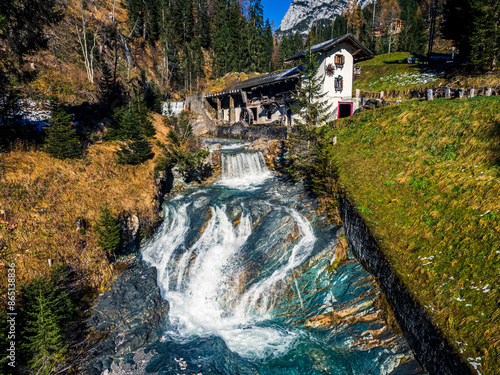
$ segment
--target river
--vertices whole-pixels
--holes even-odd
[[[412,357],[404,339],[394,334],[383,321],[378,302],[380,292],[374,280],[348,252],[347,259],[338,265],[335,261],[337,244],[342,234],[342,227],[330,224],[300,184],[291,184],[269,171],[260,152],[244,150],[242,142],[212,140],[221,143],[222,174],[217,182],[186,190],[163,205],[165,218],[155,237],[141,248],[143,259],[157,269],[162,296],[169,302],[170,308],[162,339],[155,349],[158,354],[148,363],[148,372],[180,374],[343,374],[395,374],[399,364]]]

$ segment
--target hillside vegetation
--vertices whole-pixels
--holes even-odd
[[[67,265],[81,276],[82,288],[88,287],[92,290],[104,290],[115,273],[111,264],[114,254],[108,254],[97,245],[97,237],[93,227],[98,222],[100,209],[107,205],[113,215],[122,219],[135,215],[141,218],[142,229],[153,228],[159,209],[155,199],[156,192],[154,167],[158,164],[161,153],[157,145],[152,145],[156,157],[137,166],[117,164],[116,150],[123,146],[120,141],[100,142],[89,147],[83,159],[57,159],[40,150],[18,147],[2,155],[0,163],[0,260],[4,263],[15,263],[19,285],[26,285],[39,276],[45,276],[51,272],[48,260],[55,264]],[[157,139],[165,142],[167,130],[160,117],[156,116]],[[76,219],[83,219],[87,224],[85,230],[77,230]],[[4,286],[6,274],[1,274],[0,279]]]
[[[398,274],[463,359],[480,374],[500,373],[500,199],[500,99],[496,97],[477,97],[463,100],[438,99],[431,102],[411,101],[395,106],[369,111],[334,122],[334,129],[327,132],[325,140],[330,142],[334,134],[339,138],[334,150],[340,164],[340,180],[343,187],[366,221],[382,250]]]
[[[473,88],[491,87],[500,90],[500,75],[496,72],[472,74],[463,67],[459,69],[455,66],[449,65],[430,65],[422,63],[412,64],[403,63],[405,59],[414,56],[406,52],[396,52],[378,55],[371,59],[357,63],[361,66],[361,75],[353,81],[353,89],[377,93],[383,90],[386,98],[402,99],[409,98],[412,90],[421,90],[443,86],[468,89]],[[369,93],[361,93],[365,97],[370,97]]]

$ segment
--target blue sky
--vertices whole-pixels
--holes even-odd
[[[291,4],[292,0],[261,0],[262,5],[264,10],[264,19],[269,18],[270,21],[274,21],[275,29],[278,28],[283,17]]]

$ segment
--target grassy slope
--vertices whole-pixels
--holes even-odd
[[[361,76],[354,81],[354,89],[359,89],[365,91],[383,91],[395,92],[396,97],[401,93],[407,93],[413,89],[418,89],[422,87],[434,87],[439,85],[443,80],[438,76],[433,75],[433,72],[424,72],[421,65],[413,64],[405,64],[401,63],[405,58],[413,56],[405,52],[396,52],[398,53],[385,54],[376,56],[372,59],[358,63],[362,67]]]
[[[336,149],[341,167],[341,182],[365,219],[396,271],[464,359],[470,363],[477,363],[482,374],[500,373],[500,198],[500,97],[478,97],[464,100],[436,100],[432,102],[407,102],[400,105],[366,112],[336,122],[336,128],[328,135],[337,134],[339,141]]]
[[[35,99],[56,98],[60,101],[79,105],[82,101],[97,102],[100,70],[98,61],[94,61],[95,84],[90,83],[87,76],[82,53],[82,48],[79,43],[76,31],[77,26],[81,29],[81,6],[79,0],[64,0],[65,10],[64,19],[56,25],[47,28],[48,48],[28,57],[27,62],[35,64],[34,81],[23,84],[19,87],[25,96]],[[125,37],[133,61],[129,76],[127,61],[121,39],[118,43],[118,56],[117,71],[119,79],[130,91],[134,85],[138,85],[142,70],[149,80],[159,83],[161,78],[160,74],[161,50],[158,43],[153,45],[139,37],[133,36],[129,37],[130,27],[127,21],[127,14],[123,1],[116,1],[115,17],[119,33]],[[103,2],[93,2],[85,12],[87,27],[89,32],[100,30],[97,37],[98,43],[97,49],[101,51],[99,58],[105,60],[111,69],[114,64],[113,40],[105,40],[106,36],[104,30],[112,28],[112,23],[109,17],[113,8],[113,1]]]
[[[90,146],[83,160],[61,160],[53,158],[39,150],[16,150],[0,155],[0,263],[16,262],[17,285],[28,283],[36,277],[47,274],[50,270],[47,260],[71,265],[92,288],[103,290],[115,273],[104,252],[96,246],[96,234],[91,228],[99,217],[99,210],[107,201],[113,214],[123,216],[138,215],[146,222],[153,223],[158,207],[153,201],[155,192],[154,167],[160,150],[154,145],[155,159],[138,166],[123,166],[116,163],[115,151],[120,145],[113,141]],[[91,224],[85,234],[77,233],[75,221],[81,216]],[[157,129],[157,138],[164,141],[165,128],[159,115],[155,117],[155,125]],[[0,276],[1,285],[5,285],[6,272]],[[0,290],[0,296],[5,292]]]
[[[384,90],[386,97],[403,98],[409,94],[411,90],[415,90],[429,88],[434,88],[443,85],[459,88],[480,88],[485,86],[499,88],[500,86],[500,75],[498,71],[494,74],[480,75],[474,75],[466,74],[450,67],[447,71],[440,67],[432,69],[426,65],[420,64],[408,64],[400,63],[406,58],[412,55],[405,52],[395,52],[397,53],[385,54],[376,56],[372,59],[360,62],[362,68],[361,72],[361,76],[354,81],[353,88],[362,90],[375,92]]]

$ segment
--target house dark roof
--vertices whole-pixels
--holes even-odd
[[[299,67],[289,69],[271,73],[261,76],[249,79],[235,84],[228,88],[231,90],[235,90],[258,86],[276,82],[281,80],[299,75]]]
[[[275,83],[283,80],[297,78],[300,74],[300,67],[296,67],[286,70],[279,71],[253,78],[234,84],[223,90],[219,92],[210,94],[209,93],[205,94],[205,97],[218,97],[233,93],[238,92],[245,89]]]
[[[352,46],[355,50],[353,56],[356,61],[366,59],[374,57],[373,56],[372,52],[362,45],[360,41],[355,38],[352,34],[345,34],[345,35],[317,44],[311,47],[311,52],[321,52],[329,50],[344,42]],[[308,54],[309,49],[306,49],[301,52],[285,60],[285,62],[290,62],[302,58],[307,52]]]

